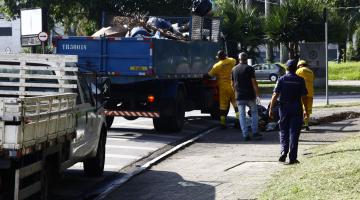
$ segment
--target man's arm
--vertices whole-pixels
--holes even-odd
[[[275,105],[280,94],[278,93],[276,93],[274,92],[271,99],[269,109],[269,118],[272,119],[273,117],[273,108]]]
[[[255,78],[252,78],[251,81],[252,81],[252,85],[256,95],[256,97],[259,97],[260,95],[259,91],[258,84]]]

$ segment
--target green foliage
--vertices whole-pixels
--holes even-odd
[[[332,80],[360,80],[360,62],[351,62],[341,63],[339,64],[335,62],[329,62],[329,79]]]
[[[10,18],[19,17],[21,9],[30,8],[41,8],[46,12],[48,12],[47,17],[48,16],[49,29],[52,29],[56,23],[60,23],[64,25],[66,30],[70,30],[70,28],[74,28],[78,34],[85,35],[93,32],[100,27],[102,15],[103,12],[119,15],[128,15],[136,13],[155,15],[171,16],[178,15],[189,15],[190,13],[191,0],[180,1],[174,0],[162,0],[158,1],[146,0],[80,0],[34,0],[1,0],[4,4],[0,9],[0,11]]]
[[[319,4],[314,3],[312,0],[289,0],[281,6],[274,8],[271,15],[267,19],[265,23],[264,29],[268,39],[276,43],[288,43],[290,42],[297,43],[300,41],[318,41],[323,40],[324,36],[323,19],[319,8],[320,8]]]
[[[280,173],[271,181],[266,190],[260,197],[259,199],[291,199],[295,200],[312,199],[359,199],[360,167],[360,160],[356,159],[360,154],[360,136],[355,136],[343,141],[338,142],[330,145],[321,145],[312,150],[312,154],[309,158],[303,159],[302,163],[299,165],[288,167]]]
[[[247,52],[251,58],[255,58],[258,53],[258,46],[264,43],[263,23],[263,18],[258,16],[256,9],[247,10],[242,8],[241,4],[232,3],[228,1],[223,1],[218,3],[218,9],[217,14],[223,18],[223,25],[222,30],[228,47],[229,55],[233,57],[237,57],[238,52]]]

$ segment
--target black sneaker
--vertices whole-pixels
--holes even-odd
[[[281,162],[285,162],[286,160],[287,155],[286,157],[286,155],[282,155],[280,156],[278,161]]]
[[[289,163],[289,165],[297,164],[301,163],[297,160],[290,160]]]
[[[305,130],[307,131],[311,131],[310,130],[309,126],[305,126]]]

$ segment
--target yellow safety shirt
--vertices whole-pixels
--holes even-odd
[[[216,77],[220,91],[222,89],[231,89],[231,73],[233,68],[236,64],[236,60],[232,58],[227,58],[225,59],[220,61],[216,63],[208,74],[212,77]]]
[[[297,69],[296,74],[301,77],[305,80],[306,88],[308,92],[307,96],[309,97],[313,97],[314,95],[313,83],[315,78],[314,74],[312,70],[306,67],[299,67],[301,68]]]

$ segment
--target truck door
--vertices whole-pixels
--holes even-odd
[[[76,136],[73,147],[73,155],[76,157],[82,157],[87,155],[93,150],[97,148],[98,137],[97,134],[97,128],[93,126],[99,123],[96,123],[97,116],[96,118],[94,103],[92,98],[87,84],[85,79],[79,77],[78,84],[78,94],[80,98],[78,98],[79,103],[77,106],[77,127]]]

